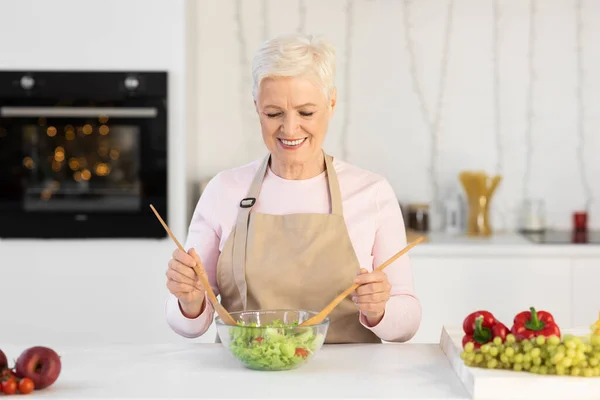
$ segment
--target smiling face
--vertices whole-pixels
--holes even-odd
[[[266,78],[261,83],[255,103],[260,120],[263,139],[272,157],[271,168],[276,174],[285,178],[298,179],[304,179],[317,174],[323,170],[323,160],[322,147],[328,127],[329,121],[333,115],[336,99],[335,93],[329,100],[322,90],[309,79],[304,77],[282,77],[280,78]]]

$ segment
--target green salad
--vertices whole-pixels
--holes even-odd
[[[230,327],[230,333],[231,339],[230,348],[233,354],[249,368],[260,370],[283,370],[292,369],[305,362],[323,342],[324,338],[322,334],[315,334],[311,327],[294,329],[289,329],[298,326],[297,322],[293,324],[285,324],[279,320],[257,327],[256,323],[250,323],[238,322],[238,327]]]

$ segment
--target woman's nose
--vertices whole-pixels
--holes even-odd
[[[288,136],[292,137],[295,133],[298,128],[298,122],[295,117],[291,116],[287,116],[283,121],[282,128],[283,133]]]

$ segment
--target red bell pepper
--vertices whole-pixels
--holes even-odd
[[[534,307],[530,307],[530,311],[523,311],[515,316],[513,325],[511,331],[515,336],[517,340],[530,339],[539,336],[549,337],[554,335],[560,338],[561,334],[560,330],[553,317],[549,312],[543,311],[536,311]]]
[[[477,311],[468,315],[463,322],[463,329],[465,334],[462,340],[463,349],[467,343],[472,342],[477,350],[482,345],[493,341],[495,337],[500,337],[503,343],[504,342],[509,331],[505,325],[499,321],[488,311]]]

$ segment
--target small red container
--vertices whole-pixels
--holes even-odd
[[[588,221],[588,216],[587,212],[582,211],[580,212],[574,212],[573,215],[573,229],[576,231],[582,232],[583,231],[587,231]]]

